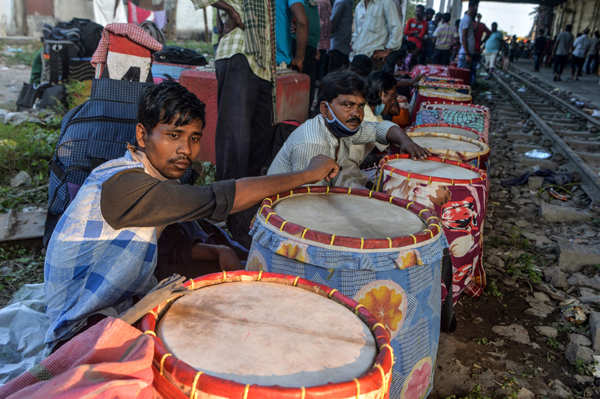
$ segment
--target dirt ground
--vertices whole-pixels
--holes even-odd
[[[456,308],[457,328],[455,332],[441,335],[434,386],[430,398],[555,398],[600,398],[600,387],[594,381],[589,363],[577,361],[572,365],[564,354],[574,333],[590,337],[588,322],[579,325],[566,321],[562,314],[560,302],[571,297],[577,297],[581,290],[577,287],[558,290],[543,280],[547,269],[557,265],[559,253],[556,240],[565,235],[577,236],[580,228],[590,243],[600,243],[600,223],[580,224],[576,226],[549,224],[539,220],[540,197],[525,186],[514,190],[500,185],[501,180],[518,175],[523,169],[513,158],[510,139],[506,134],[510,129],[503,120],[498,120],[495,109],[506,106],[504,98],[496,94],[495,87],[483,88],[492,92],[492,97],[480,96],[478,101],[492,108],[492,121],[490,138],[491,154],[490,194],[485,229],[485,248],[488,286],[481,298],[463,297]],[[28,81],[30,68],[24,65],[4,65],[0,60],[0,108],[14,109],[14,104],[23,82]],[[590,265],[579,270],[591,279],[600,275],[600,265]],[[541,333],[539,327],[548,327],[556,331],[556,335]],[[506,333],[502,326],[513,326],[515,334]],[[593,303],[587,309],[594,309]]]

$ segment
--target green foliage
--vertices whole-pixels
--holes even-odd
[[[559,349],[559,345],[560,345],[557,339],[552,337],[548,337],[546,341],[549,347],[555,350]]]
[[[516,259],[511,259],[507,268],[507,273],[521,280],[532,283],[538,283],[542,281],[542,276],[540,271],[535,264],[535,257],[530,253],[523,253]]]
[[[0,213],[4,213],[11,209],[19,210],[26,206],[45,206],[48,200],[48,187],[45,183],[44,185],[32,189],[24,190],[20,187],[15,188],[8,186],[0,186]]]
[[[31,66],[34,54],[40,49],[41,45],[38,40],[32,42],[28,42],[16,45],[14,44],[0,43],[0,59],[6,66],[23,65]]]
[[[25,123],[18,126],[0,124],[0,185],[6,185],[15,174],[22,170],[26,171],[32,178],[34,187],[47,182],[48,177],[48,169],[49,163],[59,136],[59,130],[57,127],[47,128],[31,123]]]
[[[476,384],[467,395],[463,396],[452,395],[445,398],[446,399],[491,399],[491,397],[484,394],[481,385],[477,384]]]
[[[44,257],[39,251],[35,251],[18,245],[10,245],[6,246],[0,246],[0,306],[4,306],[9,301],[12,296],[23,284],[27,284],[43,282],[43,271]]]
[[[501,299],[503,296],[502,292],[499,289],[497,285],[495,280],[491,280],[487,285],[485,291],[490,295],[497,298]]]
[[[91,79],[86,81],[68,81],[65,86],[67,94],[67,111],[83,103],[89,99],[91,92]]]

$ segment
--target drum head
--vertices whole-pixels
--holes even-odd
[[[476,133],[470,130],[459,128],[461,127],[441,126],[424,126],[420,127],[418,126],[410,129],[411,132],[423,132],[446,133],[456,135],[458,135],[476,140],[480,140],[480,136]]]
[[[387,202],[356,195],[337,194],[321,195],[311,195],[294,196],[279,202],[273,207],[276,213],[284,219],[311,229],[334,235],[371,239],[384,239],[388,237],[404,236],[416,233],[425,229],[425,224],[413,213],[400,207]]]
[[[287,387],[307,387],[353,380],[368,371],[373,364],[377,351],[374,338],[367,325],[348,309],[334,301],[300,288],[273,283],[255,282],[241,282],[215,285],[197,290],[177,300],[170,308],[158,324],[157,333],[172,354],[195,368],[208,374],[243,384],[276,385]]]
[[[404,171],[423,175],[449,179],[468,179],[466,180],[480,178],[480,174],[472,170],[451,164],[440,162],[427,160],[423,161],[418,161],[410,159],[401,159],[403,158],[390,161],[387,163],[394,168]]]
[[[412,140],[420,146],[441,151],[448,150],[460,152],[482,152],[482,147],[470,142],[443,137],[431,136],[420,136],[418,137],[411,137]]]

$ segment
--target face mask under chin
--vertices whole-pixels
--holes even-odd
[[[337,138],[348,137],[352,136],[358,132],[360,126],[355,129],[350,129],[345,126],[342,122],[338,120],[335,114],[328,103],[326,102],[327,107],[329,111],[332,116],[332,119],[328,119],[327,117],[324,117],[327,126],[330,132]]]

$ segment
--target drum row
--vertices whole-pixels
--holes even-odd
[[[424,160],[412,160],[405,154],[390,154],[380,161],[375,190],[310,185],[264,199],[251,228],[252,243],[245,271],[218,273],[187,282],[187,287],[195,292],[173,303],[165,302],[143,318],[141,328],[156,339],[154,369],[157,389],[168,398],[384,398],[423,399],[431,392],[441,325],[448,322],[448,312],[463,292],[478,297],[486,284],[482,261],[484,224],[488,189],[487,173],[489,152],[488,141],[489,109],[466,102],[452,102],[451,86],[458,83],[445,76],[428,76],[418,91],[427,95],[427,101],[420,101],[415,124],[407,131],[414,141],[434,154]]]

